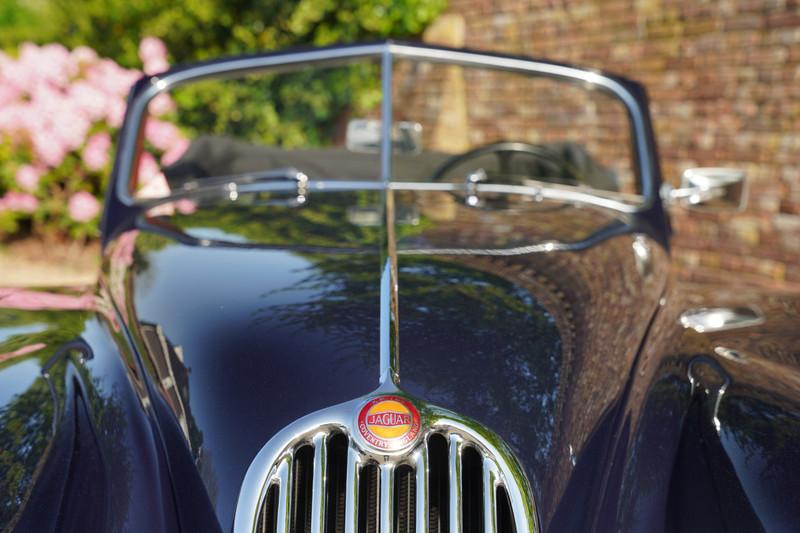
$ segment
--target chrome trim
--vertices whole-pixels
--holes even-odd
[[[380,150],[381,172],[381,179],[384,183],[388,183],[391,179],[392,169],[392,135],[393,113],[393,88],[392,84],[393,76],[393,60],[390,49],[387,47],[381,52],[381,88],[382,92],[381,109],[381,131]]]
[[[295,204],[304,204],[310,193],[361,191],[367,190],[376,191],[459,192],[469,194],[488,193],[518,195],[533,198],[538,201],[552,200],[592,206],[616,211],[625,214],[634,214],[640,211],[641,207],[612,197],[620,198],[625,195],[606,191],[585,192],[578,189],[553,186],[540,185],[510,185],[483,183],[465,185],[456,183],[402,182],[391,182],[359,180],[309,180],[304,183],[302,199]],[[293,183],[277,181],[277,177],[275,181],[262,181],[235,184],[236,198],[245,193],[298,191],[298,186]],[[195,197],[204,193],[221,196],[219,188],[206,190],[178,190],[167,196],[161,198],[142,200],[139,205],[147,209],[182,199]],[[269,172],[283,175],[288,170],[277,170]],[[283,180],[290,179],[283,176]]]
[[[281,460],[276,472],[276,476],[278,487],[278,498],[277,521],[276,533],[288,533],[291,519],[290,513],[291,509],[292,481],[292,472],[293,468],[291,451]],[[265,497],[270,484],[265,484],[263,495]]]
[[[427,442],[423,440],[424,445],[416,452],[415,459],[416,491],[415,511],[416,519],[415,533],[428,533],[428,522],[427,518],[429,511],[429,497],[428,490],[429,466]],[[426,517],[426,519],[420,519],[420,517]]]
[[[711,333],[760,325],[765,322],[765,317],[759,308],[753,305],[730,307],[697,308],[684,311],[679,318],[680,325],[687,329],[692,329],[699,333]]]
[[[395,465],[391,463],[384,463],[379,467],[380,483],[379,506],[379,533],[392,533],[393,528],[394,516],[393,512],[394,508],[394,481]]]
[[[325,521],[325,502],[324,497],[326,490],[327,454],[328,434],[324,432],[319,432],[313,438],[314,455],[313,470],[312,493],[311,528],[310,529],[311,533],[324,533]]]
[[[399,370],[399,320],[397,250],[396,246],[395,225],[394,192],[390,189],[385,191],[384,198],[386,217],[386,241],[382,244],[382,249],[385,259],[383,272],[381,276],[380,307],[380,385],[386,384],[394,387],[398,386],[400,381]]]
[[[393,373],[392,362],[391,332],[392,328],[391,323],[392,318],[391,315],[392,285],[391,260],[387,258],[385,262],[380,281],[380,288],[379,335],[380,349],[379,360],[380,358],[379,378],[381,384],[393,381],[392,376]]]
[[[480,199],[478,195],[478,184],[488,180],[488,176],[486,172],[483,168],[480,168],[471,172],[466,176],[465,183],[465,203],[470,206],[475,207],[480,204]]]
[[[642,211],[652,206],[658,194],[655,188],[654,163],[650,151],[644,110],[635,96],[622,84],[610,77],[593,71],[529,59],[491,55],[478,52],[460,51],[388,42],[378,44],[337,47],[226,60],[212,63],[186,67],[150,78],[150,85],[134,94],[131,98],[121,134],[122,143],[118,153],[119,164],[115,171],[116,195],[124,205],[138,205],[129,190],[135,165],[136,149],[148,103],[159,94],[193,81],[211,78],[228,78],[261,70],[271,69],[277,71],[308,66],[314,64],[335,65],[358,59],[379,58],[386,72],[382,74],[382,87],[385,93],[382,109],[384,135],[381,145],[381,177],[385,182],[391,175],[391,137],[384,132],[391,129],[391,122],[384,119],[392,116],[391,87],[391,65],[393,58],[399,58],[508,71],[531,75],[538,75],[582,83],[588,86],[601,88],[614,95],[625,105],[630,117],[643,200],[640,205],[629,206],[625,213]],[[612,202],[611,208],[619,208]]]
[[[258,526],[257,519],[270,485],[275,483],[279,485],[279,518],[287,525],[291,494],[291,463],[294,450],[307,445],[315,446],[315,465],[317,456],[316,448],[322,441],[319,434],[340,432],[349,438],[345,510],[346,532],[355,533],[357,529],[358,511],[358,486],[359,466],[369,463],[378,465],[380,474],[379,519],[381,533],[389,532],[393,526],[393,478],[396,467],[406,465],[416,470],[417,494],[415,505],[417,510],[416,533],[427,532],[427,524],[422,524],[429,494],[420,490],[421,486],[427,487],[428,463],[427,447],[431,434],[442,434],[449,442],[449,475],[457,484],[450,483],[450,504],[451,532],[460,531],[461,517],[460,490],[461,452],[467,444],[478,452],[485,464],[489,462],[495,486],[502,486],[508,495],[517,532],[538,531],[538,526],[532,492],[523,469],[511,451],[498,436],[476,422],[450,411],[424,403],[395,388],[394,394],[403,396],[416,405],[423,423],[423,434],[411,451],[389,452],[373,450],[359,444],[353,423],[360,408],[375,393],[312,413],[292,423],[275,435],[258,453],[247,470],[238,498],[233,529],[234,533],[255,533]],[[382,386],[380,394],[385,394]]]
[[[358,503],[360,472],[360,453],[353,447],[349,445],[348,450],[346,478],[346,499],[351,503],[345,506],[345,533],[356,533],[358,526]]]
[[[484,460],[482,477],[483,487],[483,498],[484,506],[483,510],[484,524],[484,533],[497,533],[497,508],[496,493],[497,485],[496,480],[497,476],[496,471],[496,467],[492,461]]]
[[[463,504],[461,496],[462,478],[462,462],[463,440],[459,435],[450,435],[449,444],[449,482],[448,486],[449,490],[449,525],[451,533],[461,533],[462,529],[462,506]]]
[[[689,362],[687,369],[687,376],[691,385],[690,396],[693,396],[701,387],[705,388],[706,394],[714,394],[714,401],[711,412],[712,423],[719,434],[721,428],[721,424],[718,415],[720,403],[731,382],[730,376],[718,362],[709,356],[702,355],[694,358]],[[694,367],[699,364],[705,365],[712,370],[721,381],[720,386],[706,385],[701,378],[695,375]]]

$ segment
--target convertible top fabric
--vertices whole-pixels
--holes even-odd
[[[171,187],[177,187],[190,180],[293,167],[303,172],[313,179],[356,180],[378,180],[380,173],[380,160],[377,154],[352,152],[342,148],[290,149],[256,145],[225,137],[201,136],[192,142],[188,150],[175,164],[164,170]],[[582,145],[564,142],[543,145],[567,165],[577,169],[583,178],[582,183],[600,189],[614,191],[618,190],[617,179],[613,172],[596,163]],[[393,179],[427,181],[445,163],[458,155],[435,152],[422,152],[417,154],[401,153],[393,154]],[[575,184],[575,180],[555,163],[520,154],[512,158],[512,171],[516,175],[566,184]],[[465,161],[454,170],[463,171],[462,176],[472,169],[483,168],[488,172],[497,171],[499,162],[495,154],[485,154]]]

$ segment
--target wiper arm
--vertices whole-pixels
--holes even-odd
[[[221,193],[232,201],[237,199],[240,193],[256,188],[260,191],[266,190],[264,185],[273,182],[276,190],[285,191],[295,189],[297,195],[292,202],[296,205],[301,205],[307,200],[309,179],[307,175],[295,168],[285,168],[272,170],[213,177],[192,180],[187,182],[166,196],[157,198],[140,198],[138,203],[146,209],[183,199],[207,196]]]

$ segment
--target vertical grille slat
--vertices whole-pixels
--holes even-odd
[[[428,533],[429,499],[429,460],[428,445],[423,445],[417,454],[415,467],[416,483],[415,506],[416,528],[415,533]]]
[[[394,479],[395,469],[393,464],[389,463],[384,463],[380,468],[380,494],[379,498],[380,502],[380,533],[393,533],[394,519],[394,505],[395,501],[394,494]]]
[[[450,435],[449,448],[449,533],[462,533],[462,464],[463,439],[458,435],[454,434]]]
[[[360,480],[360,455],[352,446],[348,446],[347,464],[346,471],[346,490],[345,529],[345,533],[358,533],[359,504]]]
[[[497,501],[496,497],[497,479],[497,471],[495,465],[490,461],[484,458],[483,463],[482,482],[483,480],[483,512],[484,524],[483,531],[486,533],[497,533],[498,529],[497,516]]]
[[[336,427],[308,434],[283,450],[270,468],[262,498],[250,531],[261,533],[526,533],[536,530],[534,521],[520,502],[527,496],[517,485],[507,485],[513,473],[494,451],[464,429],[450,430],[439,427],[422,438],[418,445],[406,454],[382,455],[365,452],[346,430]]]
[[[290,511],[292,504],[292,497],[293,489],[292,485],[293,459],[291,454],[287,454],[282,460],[277,469],[278,491],[278,501],[277,518],[276,533],[288,533],[290,520],[291,520]]]
[[[313,439],[314,456],[313,461],[313,469],[311,507],[310,533],[324,533],[325,519],[326,472],[327,470],[327,441],[328,437],[326,433],[318,433]]]

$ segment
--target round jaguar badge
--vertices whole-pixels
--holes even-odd
[[[420,418],[419,413],[412,403],[400,396],[388,395],[382,395],[371,399],[362,407],[358,414],[357,423],[359,434],[369,445],[378,450],[392,452],[406,448],[416,439],[420,432]]]

